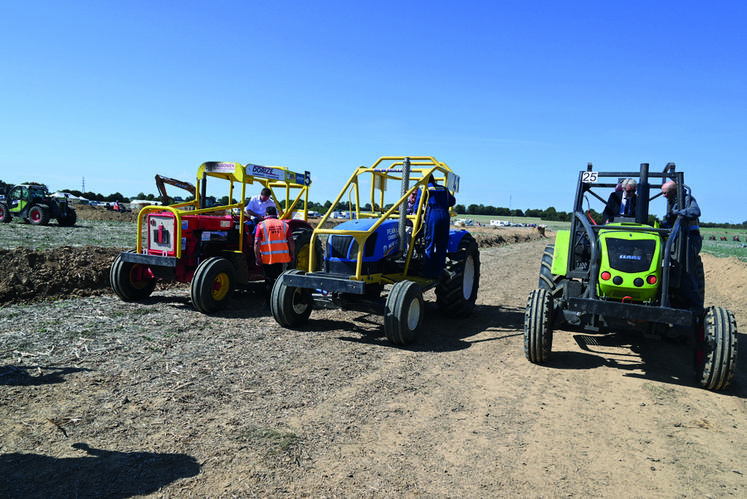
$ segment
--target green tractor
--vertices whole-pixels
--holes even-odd
[[[75,211],[69,204],[67,198],[57,198],[50,196],[48,189],[44,184],[31,182],[11,187],[8,191],[5,200],[0,201],[0,223],[10,223],[13,218],[20,218],[34,225],[47,225],[51,219],[56,219],[59,225],[65,227],[73,226],[77,220],[77,215]]]
[[[695,372],[698,383],[706,389],[719,390],[727,387],[735,371],[737,358],[737,326],[733,313],[722,307],[690,308],[686,299],[686,280],[695,276],[701,298],[705,291],[703,266],[699,255],[689,259],[685,219],[681,216],[667,218],[676,220],[671,227],[664,228],[649,215],[649,203],[662,195],[651,195],[649,179],[659,179],[662,185],[669,180],[676,181],[678,207],[686,197],[683,172],[677,172],[674,163],[668,163],[662,173],[649,173],[649,165],[644,162],[636,172],[596,172],[590,163],[579,175],[570,230],[558,231],[555,242],[547,246],[542,257],[538,289],[531,291],[526,305],[524,328],[524,354],[531,363],[546,363],[551,355],[553,331],[559,329],[600,333],[630,330],[642,332],[645,337],[691,337],[695,346]],[[606,205],[608,200],[599,193],[609,194],[623,178],[638,179],[636,211],[604,225],[597,223],[592,216],[591,199]]]

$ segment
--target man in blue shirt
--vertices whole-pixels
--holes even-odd
[[[428,194],[425,221],[426,230],[425,235],[425,250],[423,270],[423,276],[427,278],[440,279],[445,267],[447,249],[449,238],[449,230],[450,222],[449,207],[454,205],[456,200],[446,187],[438,185],[432,175],[428,178]],[[418,191],[417,199],[415,206],[419,205],[422,191]]]

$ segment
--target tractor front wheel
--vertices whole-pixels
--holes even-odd
[[[553,300],[547,289],[534,289],[530,294],[528,298],[525,312],[524,329],[524,346],[525,356],[530,362],[540,364],[545,362],[549,359],[551,352],[553,335],[552,324]]]
[[[146,268],[139,264],[123,261],[120,254],[115,259],[110,269],[110,284],[113,290],[123,301],[128,302],[144,299],[151,295],[156,285],[156,279],[146,276]]]
[[[43,205],[35,205],[30,208],[28,213],[31,224],[44,226],[48,225],[50,218],[50,212],[48,207]]]
[[[221,257],[211,257],[200,263],[195,272],[191,285],[191,299],[194,307],[199,311],[206,314],[210,314],[225,308],[233,295],[236,279],[236,272],[234,266],[228,259]]]
[[[77,215],[76,211],[72,208],[68,206],[66,210],[66,214],[60,216],[57,220],[58,225],[64,227],[70,227],[74,226],[77,220]]]
[[[737,325],[734,315],[727,309],[720,307],[710,307],[706,312],[705,316],[697,332],[695,354],[695,364],[696,378],[702,387],[711,390],[720,390],[727,387],[735,371],[737,358]]]
[[[312,305],[309,290],[304,288],[292,287],[285,283],[283,279],[283,275],[301,274],[305,273],[297,269],[293,269],[286,272],[277,279],[273,287],[270,299],[270,306],[273,316],[278,324],[284,327],[298,327],[307,321],[312,311]]]
[[[410,281],[400,281],[394,284],[387,298],[386,302],[384,328],[387,339],[396,345],[407,345],[415,341],[421,329],[424,315],[424,303],[422,291],[416,282]]]

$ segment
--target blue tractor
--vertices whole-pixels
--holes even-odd
[[[434,287],[439,310],[450,317],[466,317],[474,310],[479,285],[480,265],[478,244],[467,230],[450,230],[445,272],[436,277],[425,276],[425,218],[429,193],[428,183],[431,176],[453,194],[458,191],[459,177],[446,164],[426,157],[381,157],[371,166],[357,168],[314,231],[311,244],[325,239],[324,261],[319,271],[313,253],[307,270],[293,269],[282,274],[273,287],[270,305],[275,320],[282,326],[291,328],[300,326],[306,322],[315,306],[332,304],[341,308],[376,313],[384,316],[384,328],[387,339],[397,345],[407,345],[415,341],[421,329],[425,312],[423,294]],[[348,210],[343,222],[333,226],[332,214],[338,212],[339,203],[346,203]],[[419,193],[418,200],[411,213],[407,213],[408,198]],[[396,193],[386,193],[393,186]]]

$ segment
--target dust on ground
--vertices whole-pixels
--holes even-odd
[[[0,307],[0,491],[22,497],[432,497],[557,496],[744,496],[747,492],[747,378],[739,366],[730,389],[718,394],[694,386],[690,346],[679,340],[646,341],[635,335],[598,335],[593,343],[577,334],[556,331],[551,362],[539,367],[524,359],[522,327],[526,297],[537,285],[540,256],[548,240],[537,237],[526,242],[481,247],[481,281],[476,312],[464,321],[439,316],[432,291],[428,293],[423,336],[410,348],[394,348],[383,336],[381,317],[329,308],[315,311],[305,326],[295,331],[278,327],[259,295],[249,291],[236,295],[227,309],[209,317],[192,309],[187,288],[160,289],[144,302],[124,303],[102,287],[94,296],[49,300],[64,293]],[[708,304],[728,306],[742,325],[747,321],[747,265],[735,259],[717,259],[704,254]],[[107,272],[116,248],[112,254],[61,261],[34,256],[42,265],[72,274],[99,266]],[[13,265],[0,267],[0,276],[15,268],[16,276],[31,253],[19,252]],[[96,254],[96,249],[75,248],[68,253]]]

